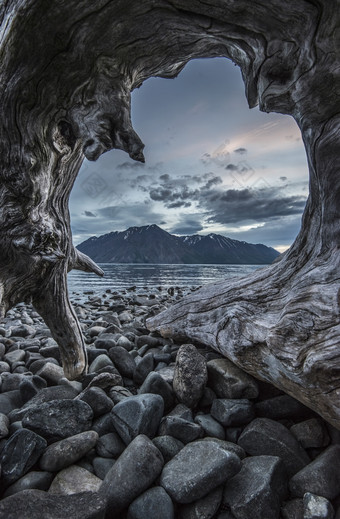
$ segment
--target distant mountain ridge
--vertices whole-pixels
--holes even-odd
[[[124,231],[114,231],[98,237],[91,237],[77,246],[80,251],[86,254],[95,261],[101,263],[148,263],[171,264],[269,264],[279,256],[279,252],[262,244],[250,244],[246,242],[231,239],[221,235],[211,233],[207,235],[175,236],[154,225],[131,227]]]

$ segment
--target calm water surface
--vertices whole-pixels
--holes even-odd
[[[105,274],[102,279],[96,275],[74,270],[68,274],[68,283],[70,294],[75,293],[81,294],[91,289],[96,293],[103,293],[106,289],[117,290],[121,290],[131,287],[152,289],[161,286],[166,289],[171,286],[188,287],[194,287],[223,280],[237,276],[244,276],[263,266],[255,265],[177,265],[171,264],[167,265],[161,264],[117,264],[105,263],[100,265]]]

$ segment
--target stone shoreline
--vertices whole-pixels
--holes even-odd
[[[108,291],[100,296],[88,292],[85,303],[80,295],[72,298],[86,339],[90,370],[81,382],[69,382],[63,375],[58,347],[38,314],[28,305],[21,304],[10,311],[0,326],[0,519],[126,519],[340,519],[340,433],[312,411],[272,386],[255,380],[216,352],[199,344],[185,344],[162,338],[146,329],[145,320],[180,299],[189,290],[180,288],[141,290],[132,287],[121,292]]]

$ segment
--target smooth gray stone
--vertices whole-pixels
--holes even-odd
[[[302,497],[308,492],[324,497],[331,500],[340,494],[340,445],[332,445],[323,452],[317,458],[294,475],[289,482],[289,487],[293,496]]]
[[[57,441],[72,436],[90,429],[92,423],[93,413],[91,407],[81,400],[53,400],[42,404],[29,408],[22,419],[23,426],[37,433],[51,441]]]
[[[136,366],[135,362],[133,358],[125,348],[117,345],[109,350],[108,354],[111,359],[121,375],[128,378],[133,378],[133,376]]]
[[[207,436],[211,437],[215,437],[224,440],[225,438],[225,431],[223,426],[209,414],[205,415],[197,415],[194,422],[201,426]]]
[[[86,469],[76,465],[72,465],[57,473],[51,484],[48,492],[51,494],[59,494],[68,495],[86,492],[98,492],[102,482],[102,480]]]
[[[54,443],[46,449],[40,460],[39,465],[42,470],[56,472],[63,469],[68,466],[73,464],[84,456],[93,448],[95,447],[99,438],[98,434],[94,431],[86,431]]]
[[[190,408],[183,404],[177,404],[167,416],[174,416],[185,419],[185,420],[190,421],[194,423],[193,414],[192,410]]]
[[[158,486],[149,489],[134,500],[130,505],[128,510],[127,519],[174,519],[175,517],[174,505],[170,497],[163,488]]]
[[[127,337],[121,336],[117,341],[117,346],[120,346],[124,348],[128,351],[131,351],[133,348],[133,344]]]
[[[0,374],[4,373],[12,371],[11,370],[10,365],[6,362],[2,360],[1,362],[0,360]]]
[[[109,433],[114,432],[114,428],[112,422],[111,412],[110,412],[101,416],[94,420],[92,425],[91,430],[95,431],[100,435],[98,436],[102,436]]]
[[[207,382],[208,378],[207,364],[205,359],[198,351],[194,345],[190,344],[184,344],[179,349],[177,353],[175,367],[173,382],[173,389],[178,400],[189,408],[195,408],[203,395],[203,392]]]
[[[115,462],[115,460],[111,458],[95,457],[92,462],[94,471],[94,474],[101,479],[104,480],[104,479],[106,475],[112,467]]]
[[[232,442],[224,440],[219,439],[215,437],[205,437],[200,440],[197,441],[212,441],[218,444],[224,449],[237,455],[241,460],[245,458],[246,457],[246,453],[242,447]]]
[[[51,386],[52,385],[57,385],[58,383],[65,375],[62,367],[51,362],[46,362],[36,373],[36,375],[46,380],[47,384]]]
[[[311,418],[311,419],[298,423],[292,426],[290,430],[297,439],[301,445],[305,448],[315,448],[324,447],[328,445],[330,440],[328,435],[327,430],[323,422],[316,418]]]
[[[4,361],[11,365],[11,366],[15,363],[20,361],[24,361],[25,357],[25,351],[21,349],[16,349],[5,354],[4,357]]]
[[[211,409],[211,416],[223,425],[227,427],[232,426],[237,426],[247,424],[253,419],[255,415],[253,403],[247,399],[214,399]]]
[[[229,360],[224,358],[212,359],[207,363],[208,375],[208,384],[215,392],[218,398],[227,399],[254,399],[258,397],[259,392],[258,385],[255,379],[243,371]]]
[[[326,498],[319,496],[313,494],[308,492],[304,495],[303,499],[304,511],[304,515],[303,519],[334,519],[334,509],[331,503]]]
[[[262,418],[257,418],[250,423],[244,430],[239,438],[238,443],[247,453],[253,456],[267,455],[280,457],[285,465],[287,473],[290,477],[307,465],[310,461],[309,456],[289,430],[283,425],[270,419]]]
[[[153,347],[158,347],[160,344],[160,340],[159,338],[148,335],[142,335],[137,338],[136,345],[138,349],[147,344],[150,348]]]
[[[211,519],[215,517],[215,515],[219,508],[222,500],[223,492],[223,485],[221,485],[207,494],[207,495],[202,498],[197,500],[194,502],[180,507],[179,515],[180,519]]]
[[[116,516],[123,509],[128,507],[133,500],[150,487],[161,473],[164,461],[160,452],[155,446],[150,439],[143,435],[139,435],[130,443],[107,474],[100,489],[100,495],[106,499],[107,505],[106,519]]]
[[[15,482],[30,470],[37,461],[46,447],[47,443],[46,440],[34,432],[26,429],[22,429],[15,432],[6,442],[0,456],[1,473],[1,477],[6,486]]]
[[[133,396],[133,395],[128,389],[123,386],[112,386],[114,387],[110,388],[109,393],[110,397],[114,403],[115,404],[116,404],[128,397]]]
[[[159,428],[158,432],[160,436],[163,435],[172,436],[177,439],[186,444],[199,438],[203,436],[203,430],[201,426],[191,421],[185,419],[178,416],[174,416],[168,415],[162,419]]]
[[[47,384],[46,380],[36,375],[31,376],[26,376],[21,382],[19,388],[22,400],[24,404],[36,396],[38,392],[44,388],[46,388]]]
[[[48,490],[49,487],[54,477],[54,473],[43,471],[31,471],[26,474],[14,483],[7,488],[3,496],[5,498],[15,494],[24,490],[33,489],[44,490]]]
[[[300,402],[289,395],[284,394],[265,400],[255,403],[255,409],[257,417],[263,417],[275,420],[284,419],[295,419],[300,421],[306,418],[308,418],[314,415],[314,413]]]
[[[18,325],[10,327],[11,335],[12,336],[18,337],[22,337],[35,336],[36,332],[35,328],[26,324],[18,324]]]
[[[90,374],[97,373],[101,368],[109,366],[113,367],[113,364],[110,358],[105,354],[101,355],[100,355],[94,359],[94,361],[90,364],[88,372]]]
[[[152,370],[147,376],[139,390],[139,394],[149,393],[156,394],[160,395],[163,399],[164,403],[164,408],[165,412],[169,411],[173,407],[175,399],[174,398],[174,393],[171,386],[156,372]]]
[[[1,392],[4,393],[15,390],[19,389],[20,383],[25,377],[26,379],[25,375],[16,373],[3,373],[1,376]]]
[[[301,499],[293,499],[288,501],[284,502],[281,508],[281,513],[282,519],[304,519],[304,509],[303,500]]]
[[[116,432],[111,432],[100,437],[97,443],[96,447],[96,451],[99,456],[106,458],[117,458],[125,450],[126,446],[120,437]]]
[[[165,465],[160,478],[160,483],[174,500],[179,503],[186,504],[201,498],[211,491],[237,474],[241,468],[241,461],[235,454],[227,451],[221,447],[218,443],[211,441],[196,441],[187,445],[170,461]]]
[[[142,384],[150,372],[154,370],[154,361],[153,354],[151,353],[147,353],[141,360],[137,365],[134,372],[133,377],[133,381],[139,386]]]
[[[111,412],[112,422],[115,429],[126,445],[131,442],[134,438],[140,434],[144,434],[152,439],[156,434],[164,411],[164,403],[161,395],[147,394],[143,394],[127,398],[114,406]]]
[[[279,519],[280,515],[280,507],[282,500],[287,496],[287,477],[285,468],[280,458],[273,456],[256,456],[244,459],[242,463],[242,469],[234,478],[229,481],[224,490],[223,500],[223,504],[227,506],[237,519]]]
[[[6,393],[1,393],[0,396],[0,413],[7,415],[8,415],[13,411],[19,409],[17,408],[21,408],[22,404],[21,395],[19,390],[14,390]]]
[[[91,408],[93,412],[94,417],[96,418],[111,411],[113,407],[113,403],[111,399],[107,395],[104,390],[98,387],[91,387],[86,389],[79,399],[87,403]]]
[[[93,492],[88,492],[66,496],[64,495],[55,495],[39,490],[26,490],[21,492],[0,501],[0,517],[8,519],[71,519],[104,519],[105,515],[105,498],[97,493]]]
[[[184,447],[184,443],[177,439],[169,435],[160,436],[156,437],[152,440],[155,445],[160,451],[166,464],[169,461]]]

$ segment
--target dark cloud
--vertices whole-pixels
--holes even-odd
[[[247,149],[243,147],[241,147],[234,150],[234,152],[238,154],[243,155],[247,153]]]
[[[127,161],[117,165],[116,168],[122,170],[131,170],[143,168],[145,167],[145,164],[140,162],[129,162]]]
[[[287,180],[287,177],[285,176],[281,176],[280,179],[283,183],[284,182]]]
[[[169,208],[184,207],[188,207],[183,202],[187,203],[191,200],[197,200],[199,195],[199,189],[192,190],[186,185],[179,186],[167,185],[169,184],[160,186],[151,189],[149,193],[150,198],[155,201],[160,201],[164,202],[165,207]]]
[[[188,216],[182,216],[179,222],[175,227],[171,229],[170,233],[181,235],[190,235],[194,234],[203,230],[203,226],[201,223],[201,215],[199,214],[196,219],[192,215]]]
[[[207,211],[208,222],[212,223],[227,224],[243,224],[257,221],[262,222],[287,216],[301,214],[304,208],[306,200],[305,196],[286,196],[280,188],[268,186],[260,189],[242,189],[238,190],[234,189],[222,190],[214,189],[201,194],[199,205],[203,210]]]
[[[192,205],[191,202],[177,201],[178,202],[174,202],[167,205],[167,208],[170,209],[178,208],[182,207],[187,208],[191,206]]]
[[[168,182],[170,179],[170,175],[168,174],[163,174],[158,178],[164,182]]]
[[[86,209],[83,214],[87,217],[97,217],[97,215],[90,211],[86,211]]]
[[[237,171],[238,169],[237,165],[233,164],[228,164],[225,168],[226,170],[233,171]]]

